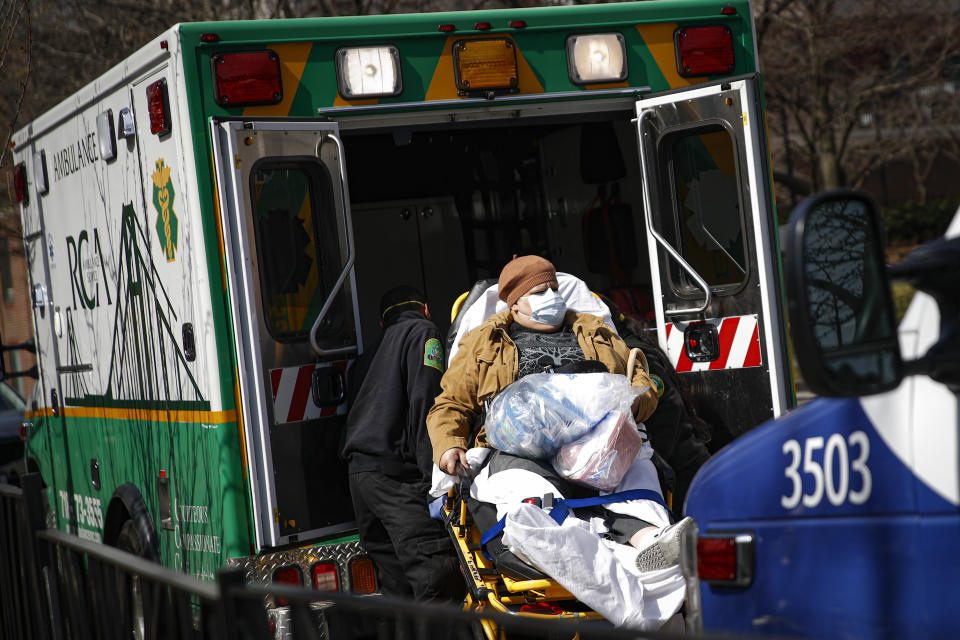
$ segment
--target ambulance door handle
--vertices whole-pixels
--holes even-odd
[[[343,221],[347,238],[347,259],[343,268],[323,305],[320,310],[309,334],[311,347],[318,356],[323,357],[337,356],[355,353],[357,349],[356,345],[332,349],[324,349],[318,344],[316,335],[326,316],[343,287],[345,282],[353,267],[355,258],[355,250],[348,191],[346,182],[347,178],[344,149],[342,142],[332,131],[328,131],[325,136],[334,142],[337,148],[338,163],[340,171],[340,186],[342,195],[343,211]]]
[[[637,120],[639,145],[641,160],[642,175],[645,182],[643,190],[644,206],[644,214],[647,230],[670,257],[674,259],[691,277],[704,292],[705,297],[701,306],[682,309],[664,310],[664,316],[671,316],[703,312],[711,305],[712,295],[709,285],[697,272],[670,244],[667,240],[656,231],[653,224],[650,191],[653,186],[650,182],[650,162],[647,156],[647,149],[644,139],[644,122],[655,112],[648,110],[641,113]]]

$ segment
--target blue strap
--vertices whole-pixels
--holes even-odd
[[[550,515],[557,524],[562,524],[572,509],[580,508],[633,500],[644,499],[653,501],[669,510],[662,497],[658,492],[646,489],[634,489],[590,498],[574,499],[566,500],[561,498],[555,499]],[[480,542],[482,548],[504,530],[506,516],[498,521],[495,525],[482,534]]]
[[[641,499],[650,500],[669,510],[662,497],[658,492],[646,489],[634,489],[591,498],[573,499],[568,500],[560,499],[555,500],[553,508],[550,513],[551,518],[558,524],[562,524],[568,515],[570,510],[573,509]]]

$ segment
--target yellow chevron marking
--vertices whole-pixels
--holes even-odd
[[[264,116],[288,116],[311,50],[313,46],[311,42],[295,42],[271,44],[267,47],[276,52],[280,59],[283,94],[281,102],[274,105],[252,106],[246,107],[243,112],[243,117]]]
[[[459,97],[455,81],[454,64],[452,49],[454,42],[462,40],[490,39],[495,36],[479,34],[474,35],[464,35],[448,36],[429,85],[425,100],[430,101],[436,100],[455,99]],[[496,36],[505,37],[514,43],[518,66],[518,86],[520,94],[536,94],[545,92],[543,87],[530,66],[516,42],[509,36]]]
[[[665,23],[641,24],[636,26],[640,35],[654,59],[659,69],[671,88],[687,87],[696,83],[691,80],[680,76],[677,70],[676,56],[673,35],[678,23]]]

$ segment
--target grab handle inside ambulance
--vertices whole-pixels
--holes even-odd
[[[672,316],[702,313],[709,307],[712,299],[712,293],[708,284],[668,241],[654,228],[650,190],[655,183],[652,179],[653,175],[645,141],[644,121],[653,115],[654,111],[643,111],[638,119],[639,144],[642,174],[644,178],[643,190],[644,206],[644,215],[647,231],[673,260],[690,276],[703,291],[705,296],[701,305],[689,308],[664,310],[664,316]]]
[[[347,242],[347,258],[341,271],[336,281],[319,312],[309,334],[311,347],[317,355],[323,358],[335,356],[348,355],[357,351],[356,345],[331,349],[324,349],[317,343],[317,333],[337,297],[341,292],[354,264],[355,256],[355,250],[351,216],[348,196],[344,148],[341,140],[333,132],[328,132],[325,136],[334,142],[337,148],[337,155],[340,173],[341,197],[343,216],[343,221]]]

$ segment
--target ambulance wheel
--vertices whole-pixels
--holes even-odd
[[[137,529],[133,520],[130,519],[125,522],[121,528],[115,544],[116,548],[127,552],[142,558],[147,558],[147,543],[143,538],[139,530]]]

